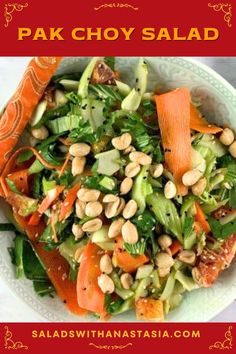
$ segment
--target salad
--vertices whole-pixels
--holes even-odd
[[[233,131],[228,127],[220,127],[208,123],[207,118],[200,114],[201,107],[192,102],[189,90],[183,87],[164,93],[147,91],[148,81],[148,63],[141,58],[134,72],[133,87],[122,81],[122,74],[115,70],[115,57],[95,58],[91,59],[84,71],[53,76],[34,112],[25,131],[24,145],[16,149],[6,163],[0,178],[2,194],[7,203],[4,207],[9,223],[0,225],[0,231],[15,230],[14,246],[9,249],[12,261],[16,268],[16,277],[30,279],[38,296],[58,296],[72,313],[80,315],[91,313],[104,320],[133,309],[138,320],[163,321],[167,313],[179,306],[186,293],[202,287],[211,287],[222,271],[230,265],[236,253],[236,141]]]

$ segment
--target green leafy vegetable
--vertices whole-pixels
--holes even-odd
[[[42,297],[46,296],[50,296],[52,297],[55,292],[55,290],[50,281],[51,280],[45,280],[43,281],[33,281],[33,286],[35,291],[38,296]]]
[[[141,239],[141,240],[134,244],[124,243],[124,249],[129,253],[133,255],[139,255],[144,254],[146,246],[146,241],[143,239]]]
[[[21,193],[18,189],[13,181],[8,178],[4,179],[6,180],[7,184],[12,192],[19,194],[21,194]]]
[[[124,300],[119,297],[116,299],[112,299],[112,296],[110,294],[106,294],[105,299],[105,305],[107,313],[112,314],[116,313],[120,308],[121,306],[124,302]]]
[[[138,210],[137,213],[141,215],[144,211],[146,206],[146,197],[152,193],[153,191],[151,184],[148,181],[149,166],[143,166],[141,170],[137,176],[135,178],[132,190],[132,197],[136,202],[138,206]]]
[[[89,85],[89,90],[99,98],[101,99],[105,99],[110,98],[113,102],[120,101],[122,100],[122,97],[118,90],[116,86],[96,84],[97,85]]]
[[[43,115],[39,122],[33,127],[35,128],[39,128],[49,122],[49,120],[52,120],[56,118],[66,116],[67,114],[70,110],[70,106],[68,103],[66,104],[53,109],[47,110]]]
[[[159,222],[175,235],[179,240],[182,244],[183,239],[182,236],[182,228],[180,219],[176,208],[174,204],[171,200],[166,199],[162,193],[153,193],[155,194],[148,195],[146,199],[147,203]]]
[[[84,185],[88,188],[93,189],[97,189],[103,192],[104,193],[110,193],[115,194],[118,192],[117,187],[117,179],[114,177],[109,177],[102,175],[96,175],[94,176],[89,176],[85,178]],[[106,178],[106,183],[104,183],[104,181]]]
[[[210,215],[208,218],[208,221],[210,225],[212,233],[217,239],[226,239],[236,232],[236,220],[225,224],[223,225],[218,221],[212,217]]]

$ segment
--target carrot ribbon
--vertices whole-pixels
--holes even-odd
[[[52,76],[56,70],[61,60],[61,57],[36,57],[31,60],[15,93],[7,105],[0,119],[0,142],[1,146],[0,157],[0,173],[9,157],[13,149],[16,145],[19,139],[30,119],[35,108],[42,96]]]

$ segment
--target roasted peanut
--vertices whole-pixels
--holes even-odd
[[[192,192],[195,196],[199,196],[202,195],[206,187],[207,183],[207,181],[205,177],[202,178],[196,183],[192,186]]]
[[[135,147],[131,145],[129,146],[125,149],[123,150],[123,154],[126,155],[134,151],[136,151]]]
[[[125,206],[123,210],[123,216],[125,219],[129,219],[133,216],[134,216],[136,212],[138,207],[136,201],[132,199],[130,200],[129,200],[127,204]]]
[[[89,217],[96,217],[98,216],[102,213],[103,209],[102,204],[98,201],[94,201],[96,202],[88,202],[85,208],[85,214]]]
[[[132,141],[132,137],[129,133],[125,133],[121,135],[121,136],[113,138],[112,141],[112,145],[118,150],[123,150],[127,148],[128,148]]]
[[[79,219],[83,219],[83,218],[85,215],[85,209],[86,203],[81,201],[82,200],[77,199],[75,207],[76,211],[76,215]]]
[[[236,157],[236,141],[235,141],[230,145],[229,150],[229,151],[232,157],[233,156],[235,159]]]
[[[77,240],[83,237],[84,233],[84,231],[82,229],[81,225],[77,224],[74,223],[72,226],[72,232],[75,237],[76,241]]]
[[[150,172],[153,177],[156,178],[160,177],[163,173],[164,169],[163,165],[160,163],[161,164],[151,165],[150,168]]]
[[[107,293],[110,294],[114,292],[115,288],[115,286],[113,280],[106,274],[101,274],[98,278],[98,285],[103,293]]]
[[[118,218],[118,219],[113,221],[109,227],[108,233],[108,237],[110,238],[114,238],[121,234],[121,230],[123,225],[124,225],[125,221],[123,218]]]
[[[169,268],[173,266],[174,262],[172,256],[165,252],[161,252],[157,254],[156,259],[156,265],[160,268]]]
[[[193,169],[188,171],[183,174],[182,179],[183,184],[188,187],[188,186],[192,186],[197,183],[200,178],[202,177],[202,173],[198,170],[197,169]]]
[[[72,144],[69,149],[69,153],[73,156],[78,157],[82,157],[88,155],[91,149],[91,148],[88,144],[84,143],[74,143],[76,144]]]
[[[41,128],[33,128],[31,129],[31,133],[33,137],[39,140],[43,140],[47,138],[49,134],[49,133],[46,127],[44,126],[39,127]]]
[[[140,171],[141,168],[140,165],[135,162],[132,162],[128,164],[125,169],[125,175],[128,177],[132,178],[136,176]]]
[[[72,161],[72,166],[71,171],[74,177],[75,176],[83,173],[86,162],[86,158],[84,157],[74,157]]]
[[[146,154],[142,152],[136,151],[129,153],[129,157],[131,161],[141,165],[147,166],[145,165],[150,165],[152,161],[151,157]]]
[[[103,199],[103,203],[109,203],[117,201],[119,198],[118,196],[112,194],[108,194],[106,195],[105,195]]]
[[[123,273],[120,278],[121,283],[124,289],[129,290],[133,283],[133,278],[131,274],[127,273]]]
[[[127,177],[121,182],[120,189],[120,193],[123,195],[127,194],[132,188],[133,184],[133,182],[132,178],[128,177]]]
[[[93,232],[97,231],[102,227],[102,223],[101,219],[97,218],[90,220],[83,224],[82,226],[82,230],[85,232]]]
[[[158,271],[160,277],[164,277],[168,275],[170,273],[171,269],[170,267],[166,267],[164,268],[159,268]]]
[[[167,199],[171,199],[175,197],[177,193],[177,190],[175,185],[172,181],[168,181],[165,185],[164,190],[164,194]]]
[[[196,255],[194,251],[192,250],[184,250],[180,252],[178,256],[178,259],[183,262],[187,264],[194,265],[196,261]]]
[[[234,140],[234,134],[232,130],[228,128],[225,128],[221,134],[219,138],[219,139],[222,144],[227,146],[232,144]]]
[[[113,217],[116,216],[120,203],[120,198],[116,198],[118,199],[113,202],[107,203],[105,206],[105,215],[108,219]]]
[[[97,201],[101,193],[99,190],[93,189],[82,188],[78,191],[77,195],[78,199],[79,199],[84,202],[92,202]]]
[[[159,236],[158,239],[158,243],[163,250],[164,250],[170,247],[172,243],[172,239],[169,235],[165,234],[163,234]]]
[[[108,274],[112,273],[113,268],[111,259],[109,255],[107,254],[105,254],[101,257],[100,262],[100,269],[102,273],[104,273]]]
[[[122,227],[121,231],[123,239],[126,243],[133,244],[135,244],[138,240],[138,233],[137,229],[135,225],[129,221],[126,221],[124,225]]]

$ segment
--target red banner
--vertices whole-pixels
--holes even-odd
[[[219,352],[221,350],[227,350],[228,353],[235,352],[234,343],[234,339],[236,335],[236,324],[218,323],[200,324],[202,323],[171,323],[126,323],[125,325],[120,323],[57,323],[29,323],[23,324],[11,323],[1,324],[0,353],[9,352],[15,349],[19,349],[28,353],[37,354],[41,352],[62,354],[72,349],[84,354],[91,353],[104,353],[109,351],[127,353],[144,353],[145,350],[155,350],[159,352],[162,350],[166,353],[173,352],[177,354],[199,353],[203,354]]]
[[[79,0],[57,1],[40,0],[42,1],[21,0],[15,3],[2,3],[0,10],[0,39],[2,44],[0,48],[0,55],[68,55],[72,56],[97,55],[128,55],[132,56],[141,55],[173,55],[177,56],[212,55],[219,56],[223,55],[232,56],[236,55],[235,37],[236,28],[234,24],[233,7],[231,3],[221,3],[217,1],[199,0],[193,3],[187,0],[171,1],[154,1],[134,0],[117,2],[100,0],[78,1]]]

